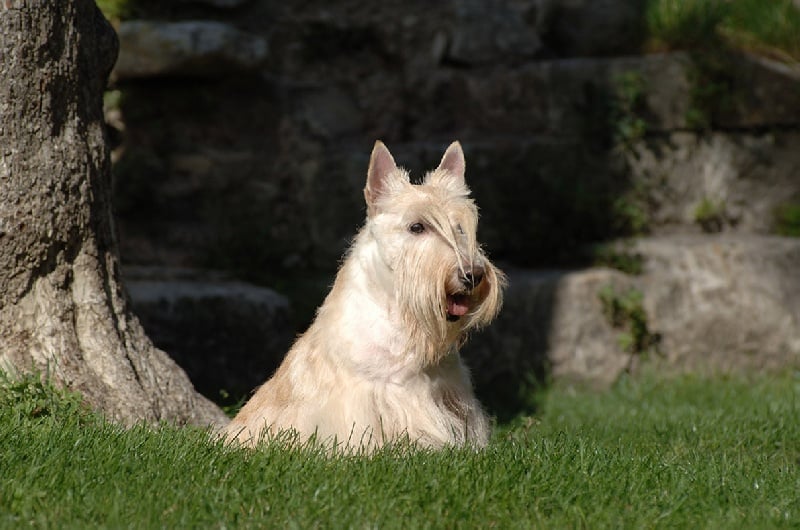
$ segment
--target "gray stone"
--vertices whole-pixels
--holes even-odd
[[[606,269],[593,269],[582,271],[543,271],[509,270],[509,283],[502,311],[497,320],[474,337],[464,348],[464,355],[472,369],[477,391],[490,407],[500,409],[514,408],[519,389],[531,383],[530,378],[535,376],[543,380],[554,378],[586,382],[599,386],[609,385],[632,363],[631,355],[621,350],[618,338],[619,331],[612,328],[604,314],[599,297],[600,290],[608,285],[621,289],[631,288],[635,283],[633,279],[617,271]]]
[[[507,135],[527,135],[548,134],[559,137],[612,134],[612,106],[615,95],[620,90],[621,76],[632,72],[641,77],[643,102],[639,117],[645,120],[650,131],[659,131],[685,127],[685,116],[689,106],[688,56],[677,53],[610,59],[587,58],[530,62],[518,68],[497,67],[488,75],[477,75],[469,71],[442,70],[432,73],[427,94],[448,94],[446,102],[431,96],[420,101],[420,118],[416,124],[415,137],[426,137],[426,131],[449,123],[464,136],[485,136],[486,130],[501,131]],[[434,103],[435,107],[425,108]]]
[[[573,57],[620,55],[632,55],[640,52],[643,35],[644,2],[632,2],[628,0],[551,0],[549,7],[549,23],[546,29],[546,42],[558,56]]]
[[[622,120],[642,120],[648,134],[711,126],[735,129],[781,127],[800,124],[800,91],[797,71],[790,67],[745,55],[728,57],[726,84],[704,77],[699,73],[702,68],[688,54],[677,52],[631,57],[562,59],[530,62],[518,67],[502,63],[484,76],[471,71],[443,69],[432,72],[420,87],[419,98],[409,112],[419,117],[412,121],[414,137],[423,138],[447,125],[464,136],[486,137],[486,131],[501,131],[506,135],[524,135],[581,136],[595,139],[615,136]],[[632,108],[621,114],[620,95],[631,90]],[[699,98],[714,83],[719,96]]]
[[[707,369],[724,372],[775,369],[800,365],[800,239],[763,236],[684,236],[646,238],[637,242],[634,248],[646,257],[645,274],[638,280],[645,295],[644,303],[652,328],[662,334],[661,352],[671,363],[685,369]]]
[[[327,87],[323,89],[310,91],[303,96],[299,105],[300,109],[298,118],[308,129],[312,134],[331,140],[347,135],[358,134],[363,127],[363,120],[361,114],[351,94],[336,87]]]
[[[138,268],[125,270],[126,282],[134,310],[148,334],[157,346],[166,351],[187,373],[197,389],[211,399],[220,400],[222,390],[232,396],[244,396],[265,380],[279,364],[289,347],[294,336],[290,321],[290,310],[288,300],[272,290],[191,271],[159,268]]]
[[[774,233],[776,209],[788,201],[800,201],[800,149],[800,133],[788,131],[761,134],[747,133],[736,134],[714,133],[704,134],[678,133],[637,143],[628,160],[632,176],[646,196],[651,230],[659,233],[681,231],[698,232],[701,228],[698,219],[698,207],[704,202],[719,210],[717,229],[748,233]]]
[[[530,382],[531,373],[543,380],[554,378],[605,386],[616,380],[620,374],[639,365],[639,354],[623,351],[620,336],[622,330],[614,328],[604,312],[599,293],[607,285],[620,294],[634,289],[642,293],[649,331],[660,338],[650,353],[654,362],[666,362],[674,371],[743,372],[754,370],[778,370],[800,365],[800,239],[760,236],[682,236],[642,238],[624,251],[641,253],[645,259],[644,275],[632,276],[608,269],[546,272],[511,270],[504,307],[498,319],[463,348],[480,395],[492,407],[503,409],[514,405],[515,393]]]
[[[535,376],[585,382],[597,386],[606,386],[640,361],[638,355],[621,349],[620,330],[612,326],[600,300],[600,291],[608,285],[621,294],[630,290],[642,291],[649,329],[661,337],[656,351],[671,365],[680,370],[742,371],[796,366],[800,360],[800,239],[759,236],[681,236],[639,239],[625,250],[639,253],[645,257],[645,272],[639,277],[604,268],[572,271],[544,271],[508,270],[510,281],[502,314],[489,328],[475,335],[464,349],[480,395],[492,408],[503,409],[520,396],[516,393]],[[155,280],[138,271],[136,280],[128,282],[135,309],[155,342],[175,357],[207,396],[223,389],[240,396],[262,381],[283,357],[292,337],[287,325],[287,301],[269,290],[216,279],[200,282],[171,273],[172,280]]]
[[[723,129],[732,128],[755,128],[789,126],[797,126],[800,121],[800,68],[795,64],[787,64],[750,54],[742,53],[727,57],[724,66],[726,70],[723,75],[725,83],[717,86],[719,93],[710,109],[704,109],[711,114],[712,126]]]
[[[542,46],[535,29],[526,24],[519,11],[515,10],[501,2],[473,0],[464,2],[454,2],[449,45],[445,54],[446,59],[462,64],[485,64],[499,61],[516,60],[532,57]]]
[[[122,22],[117,30],[120,38],[120,54],[113,73],[119,79],[159,76],[182,76],[186,75],[217,76],[233,72],[257,69],[267,57],[267,42],[263,38],[245,33],[228,24],[210,21],[160,22],[139,20]]]
[[[634,144],[631,151],[609,152],[579,138],[546,136],[463,141],[467,162],[467,181],[481,210],[480,239],[493,256],[511,261],[518,266],[548,266],[586,262],[590,246],[623,233],[627,213],[618,211],[620,197],[631,195],[639,205],[649,231],[657,235],[679,232],[700,233],[705,229],[698,218],[698,208],[705,202],[719,210],[719,230],[736,233],[770,234],[776,232],[776,211],[783,206],[800,202],[800,149],[800,134],[790,131],[760,134],[696,133],[685,132],[653,137]],[[434,163],[443,146],[434,142],[392,145],[398,159],[418,172]],[[359,182],[355,179],[341,196],[358,196]]]

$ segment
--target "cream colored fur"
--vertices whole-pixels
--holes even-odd
[[[272,378],[262,385],[225,430],[227,438],[249,446],[282,430],[295,430],[302,441],[310,437],[349,450],[364,448],[368,450],[407,436],[412,442],[433,448],[448,445],[486,445],[491,425],[472,391],[469,375],[457,351],[468,331],[491,322],[501,307],[504,276],[487,259],[476,242],[477,209],[464,182],[464,159],[461,147],[456,141],[447,150],[438,168],[427,175],[421,185],[411,185],[407,172],[397,167],[386,146],[377,141],[371,157],[365,193],[368,213],[367,222],[356,237],[331,290],[308,331],[299,337]],[[483,273],[482,279],[468,282]]]

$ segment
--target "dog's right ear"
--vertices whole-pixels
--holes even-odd
[[[453,141],[447,149],[437,169],[447,171],[462,184],[464,183],[465,165],[465,160],[461,144],[457,141]]]
[[[371,156],[369,165],[366,185],[364,191],[364,195],[367,207],[367,214],[369,218],[377,213],[376,204],[381,195],[386,192],[387,182],[388,176],[398,169],[391,154],[388,149],[379,139],[375,144]]]

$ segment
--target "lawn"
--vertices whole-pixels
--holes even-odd
[[[436,453],[393,447],[371,457],[345,456],[327,458],[311,448],[291,450],[277,445],[251,451],[223,447],[200,430],[141,426],[126,431],[81,410],[77,399],[30,380],[0,385],[0,526],[70,528],[538,528],[797,528],[800,524],[800,372],[771,377],[709,379],[689,376],[660,379],[653,375],[621,381],[610,390],[602,393],[557,386],[537,395],[538,413],[499,427],[489,447],[482,451],[452,450]]]

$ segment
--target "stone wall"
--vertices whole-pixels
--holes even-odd
[[[593,263],[597,243],[630,236],[740,238],[768,236],[753,249],[775,248],[776,211],[800,205],[800,97],[798,69],[766,59],[736,52],[642,54],[642,2],[625,0],[451,0],[440,2],[210,0],[153,4],[139,19],[120,22],[121,52],[106,105],[115,140],[116,200],[123,258],[127,264],[215,269],[288,294],[298,330],[309,320],[349,240],[363,221],[362,193],[369,153],[375,139],[386,141],[398,161],[418,175],[435,164],[446,144],[461,139],[467,156],[467,179],[482,211],[480,238],[493,258],[514,271],[507,309],[499,324],[477,339],[469,354],[479,369],[484,394],[497,393],[508,374],[545,373],[608,382],[631,365],[598,306],[596,290],[609,281],[644,290],[648,312],[660,307],[645,279],[611,271],[573,271]],[[663,311],[653,315],[676,362],[694,349],[680,340],[680,329],[662,318]],[[662,254],[645,244],[635,251],[662,264]],[[552,276],[524,270],[531,267],[571,267]],[[289,344],[287,339],[274,345],[273,359]],[[792,363],[798,356],[793,345],[784,349]],[[582,318],[568,317],[570,308],[582,311]],[[743,294],[741,316],[750,310]],[[761,274],[745,267],[740,274]],[[503,362],[487,365],[499,355]]]
[[[161,9],[161,20],[121,22],[122,50],[115,74],[121,95],[116,110],[125,127],[116,167],[124,258],[151,264],[207,265],[233,270],[260,281],[259,275],[304,269],[331,270],[363,217],[360,194],[369,150],[374,139],[382,138],[417,175],[434,161],[444,145],[457,138],[466,145],[469,181],[484,212],[483,239],[495,257],[526,265],[581,262],[586,244],[624,234],[630,227],[630,214],[613,206],[622,197],[637,193],[650,229],[693,222],[687,212],[704,199],[727,202],[726,225],[765,231],[774,203],[798,197],[798,184],[789,177],[797,160],[788,160],[800,110],[797,72],[764,59],[744,56],[719,59],[731,67],[720,80],[700,78],[698,62],[686,54],[640,55],[635,2],[455,1],[436,4],[348,2],[251,2],[208,10],[179,3]],[[760,187],[774,194],[751,213],[719,188],[753,170]],[[724,83],[724,96],[715,102],[696,101],[700,84]],[[722,136],[692,133],[692,119],[726,133]],[[631,123],[640,124],[641,133],[623,137]],[[777,161],[780,168],[764,168],[763,160]],[[689,182],[699,171],[703,176],[701,185]],[[617,150],[621,135],[629,150]],[[737,153],[739,144],[752,155]]]

